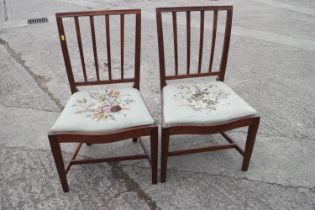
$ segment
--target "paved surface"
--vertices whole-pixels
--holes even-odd
[[[24,1],[0,0],[0,7],[0,146],[0,209],[7,209],[315,209],[315,36],[315,4],[313,0],[292,1],[288,0],[194,1],[150,1],[58,0],[36,0]],[[158,6],[230,4],[234,4],[234,18],[230,54],[226,82],[250,104],[258,110],[262,117],[250,168],[247,173],[241,172],[241,158],[236,151],[225,151],[170,158],[169,164],[168,182],[154,186],[150,184],[150,168],[146,161],[137,161],[79,166],[74,166],[68,176],[70,187],[70,193],[62,192],[48,144],[47,133],[65,104],[70,94],[53,16],[55,12],[93,9],[126,8],[142,8],[142,92],[155,118],[159,120],[159,101],[158,62],[154,8]],[[139,146],[129,141],[107,145],[93,145],[82,149],[79,155],[88,157],[126,153],[141,152]],[[181,136],[171,139],[171,149],[202,146],[223,141],[219,136]],[[28,25],[26,19],[36,17],[49,17],[49,23]],[[230,134],[240,139],[239,143],[244,143],[245,130],[237,130]],[[69,157],[73,145],[66,145],[62,148],[65,157]],[[192,24],[192,35],[198,34],[198,23],[193,17]],[[179,30],[183,30],[184,19],[179,19]],[[132,59],[128,57],[126,66],[131,65]],[[118,25],[112,24],[113,29],[117,29]],[[72,25],[69,21],[64,24]]]

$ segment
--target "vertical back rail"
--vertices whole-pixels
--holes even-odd
[[[214,10],[213,17],[213,26],[212,33],[211,50],[210,55],[209,68],[209,72],[212,72],[213,63],[215,48],[216,37],[217,31],[217,25],[218,15],[218,11],[216,10]]]
[[[81,11],[75,12],[70,12],[56,13],[56,18],[59,34],[61,46],[71,91],[73,93],[77,92],[77,87],[95,85],[100,85],[122,83],[132,83],[133,87],[140,89],[140,77],[141,41],[141,9],[120,9],[118,10]],[[135,38],[135,48],[131,54],[134,58],[134,65],[131,71],[135,71],[133,75],[126,75],[125,68],[125,21],[126,16],[134,21],[135,21],[135,33],[131,33]],[[70,18],[74,20],[75,32],[67,34],[67,40],[76,39],[79,53],[79,58],[75,59],[71,61],[72,56],[69,53],[63,23],[63,18]],[[111,39],[114,34],[120,39],[120,48],[118,54],[120,54],[120,58],[112,59],[114,55],[116,56],[111,48]],[[73,62],[77,62],[75,63],[82,67],[84,80],[79,78],[77,82],[72,69]],[[111,16],[120,17],[120,29],[117,31],[110,31]],[[103,69],[99,61],[98,54],[101,52],[105,52],[101,59],[107,61],[106,67],[108,71],[108,76],[104,76],[106,78],[102,78],[101,72]],[[104,20],[104,27],[105,34],[100,34],[96,27],[99,27],[99,21]],[[84,49],[84,35],[87,35],[91,45],[89,50]],[[82,28],[84,25],[82,23],[83,18],[88,21],[87,24],[88,34],[83,33]],[[114,72],[112,67],[114,63],[121,64],[120,70]],[[88,71],[88,63],[93,62],[95,66],[95,71]],[[97,47],[99,35],[106,42]],[[87,56],[88,51],[92,51],[91,55]],[[99,17],[103,19],[98,19]]]
[[[176,12],[172,12],[173,27],[173,31],[174,45],[174,51],[175,67],[175,74],[177,77],[178,73],[178,49],[177,32],[177,17]]]
[[[83,71],[84,81],[87,82],[87,76],[85,64],[84,55],[82,45],[82,41],[81,37],[80,26],[78,17],[74,17],[75,21],[75,25],[76,31],[77,39],[79,50],[81,62],[82,69]]]
[[[135,36],[135,79],[134,88],[140,89],[140,68],[141,50],[141,12],[140,12],[136,14],[136,19]]]
[[[72,73],[72,68],[68,50],[67,48],[67,44],[65,34],[63,25],[62,18],[58,17],[56,17],[56,20],[59,34],[59,38],[61,45],[64,61],[66,68],[67,76],[68,78],[71,91],[72,94],[76,92],[77,90],[75,83],[74,77]]]
[[[120,17],[120,36],[121,52],[121,79],[124,79],[124,14],[121,14]]]
[[[191,26],[190,15],[190,11],[187,11],[186,14],[186,19],[187,29],[186,27],[187,33],[187,74],[190,74],[190,49],[191,33]]]
[[[202,62],[203,47],[204,27],[204,11],[202,11],[204,10],[200,11],[200,41],[199,52],[198,69],[198,73],[200,73],[201,72]]]
[[[89,16],[90,18],[91,35],[92,39],[93,51],[94,55],[94,59],[96,71],[97,81],[100,81],[99,72],[98,60],[97,53],[96,41],[95,32],[94,20],[94,16]]]
[[[224,81],[224,78],[227,64],[228,56],[230,41],[231,32],[232,20],[233,10],[227,10],[226,22],[225,29],[225,33],[224,37],[222,54],[221,58],[220,67],[220,73],[217,79],[221,81]]]
[[[166,85],[168,80],[174,80],[187,78],[191,78],[212,76],[216,76],[218,80],[223,80],[227,64],[228,55],[231,32],[233,6],[229,5],[222,5],[220,6],[203,6],[181,7],[169,7],[157,8],[156,11],[157,29],[159,53],[160,77],[160,85],[161,89]],[[166,60],[164,49],[163,18],[164,13],[172,14],[172,24],[174,47],[175,73],[166,73],[165,58]],[[186,46],[187,51],[185,52],[184,61],[186,57],[186,73],[179,73],[180,69],[178,60],[184,58],[179,58],[178,49],[178,38],[179,40],[177,28],[177,13],[179,12],[185,14],[186,22]],[[192,40],[191,21],[191,15],[196,12],[200,12],[200,21],[199,42],[196,47],[198,51],[196,66],[196,70],[191,69],[191,61],[195,59],[194,53],[192,56]],[[227,12],[227,18],[223,18],[225,22],[225,31],[223,34],[223,47],[222,52],[214,54],[219,44],[216,44],[218,37],[217,39],[218,16],[220,11]],[[209,55],[209,60],[205,61],[208,69],[203,71],[203,54],[205,49],[204,45],[205,41],[205,24],[210,21],[212,21],[212,28],[210,41],[206,40],[210,44]],[[213,17],[208,22],[205,16],[207,11],[213,12]],[[214,59],[218,57],[220,59],[219,67],[214,67]]]
[[[105,15],[105,19],[106,31],[106,37],[107,53],[107,58],[108,68],[108,72],[109,80],[113,79],[112,78],[111,65],[111,54],[110,37],[110,28],[109,15]]]
[[[160,74],[160,86],[161,90],[166,84],[165,79],[165,65],[164,48],[163,30],[163,29],[161,12],[157,10],[156,12],[157,30],[158,40],[159,56]]]

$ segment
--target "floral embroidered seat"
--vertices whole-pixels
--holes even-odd
[[[141,9],[120,9],[118,10],[108,10],[86,11],[56,13],[56,19],[60,42],[70,88],[72,94],[64,109],[48,134],[48,138],[63,191],[68,193],[69,189],[67,178],[68,173],[72,165],[145,159],[150,162],[152,184],[157,184],[158,144],[158,126],[150,114],[140,93],[141,41]],[[77,157],[83,145],[93,145],[90,150],[100,144],[106,144],[131,140],[135,143],[139,142],[144,152],[135,154],[107,156],[101,158],[93,157],[86,159]],[[61,149],[61,144],[76,143],[76,149],[65,166]],[[150,149],[146,149],[145,140],[150,140]],[[112,30],[111,24],[118,25],[118,30]],[[113,36],[119,38],[119,43],[115,41],[111,41]],[[87,91],[83,89],[90,87],[99,89]],[[70,25],[64,24],[64,20],[71,20]],[[113,17],[119,17],[119,22],[114,21]],[[91,45],[84,45],[91,38]],[[107,44],[96,45],[105,41]],[[91,33],[81,33],[83,27],[85,32]],[[74,52],[79,52],[79,58]],[[135,31],[130,35],[129,30]],[[104,30],[99,30],[101,25]],[[125,20],[129,21],[125,25]],[[76,42],[77,44],[67,44]],[[130,62],[135,62],[132,66]],[[89,24],[85,24],[87,20]],[[93,53],[89,53],[92,49]]]
[[[223,83],[228,64],[228,56],[232,26],[233,12],[233,6],[229,5],[222,5],[212,6],[167,7],[156,8],[158,43],[159,50],[160,84],[162,94],[162,110],[163,116],[161,130],[161,183],[166,181],[168,157],[197,153],[231,149],[236,149],[243,157],[242,170],[247,172],[253,149],[260,120],[259,114],[233,91],[233,90]],[[210,135],[213,134],[220,134],[229,144],[217,144],[204,147],[192,148],[176,150],[170,150],[169,146],[171,140],[174,135]],[[230,136],[226,132],[239,128],[248,128],[245,145],[240,145]],[[178,34],[177,25],[177,14],[186,14],[186,32],[186,38],[182,30]],[[209,82],[199,83],[178,83],[186,79],[199,78],[203,78],[206,82],[206,77],[215,79],[216,81],[209,79]],[[192,21],[194,24],[200,20],[199,37],[196,37],[196,33],[192,33]],[[171,14],[172,30],[163,30],[163,25]],[[209,25],[212,25],[212,30],[210,29],[211,42],[210,46],[204,43],[209,43],[208,34],[205,39],[205,33],[208,29]],[[169,45],[174,46],[174,54],[169,52],[165,53],[165,45],[169,51]],[[218,28],[222,28],[225,25],[223,30],[218,33]],[[177,84],[175,85],[170,82],[176,80]],[[186,49],[186,56],[181,52]],[[185,41],[187,46],[181,44]],[[204,52],[208,53],[205,58]],[[173,39],[168,38],[173,35]],[[192,18],[193,14],[197,14]],[[186,63],[186,67],[182,65]]]
[[[73,94],[61,114],[51,130],[53,132],[70,132],[74,131],[95,132],[108,132],[133,127],[153,124],[154,122],[138,90],[134,88],[126,88],[124,89],[109,89],[93,91],[80,91]]]
[[[163,88],[164,118],[164,125],[182,124],[212,124],[224,122],[231,120],[249,116],[257,114],[257,111],[250,106],[232,90],[232,89],[222,82],[216,81],[211,82],[194,84],[183,84],[175,85],[169,84]]]

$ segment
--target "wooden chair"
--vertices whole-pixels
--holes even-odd
[[[157,162],[158,140],[158,128],[145,104],[139,91],[140,71],[141,22],[141,10],[137,9],[131,10],[113,10],[59,13],[56,14],[56,18],[58,27],[61,46],[72,95],[70,99],[54,125],[48,135],[51,148],[62,187],[64,192],[68,192],[69,188],[66,175],[72,165],[127,160],[148,159],[152,168],[152,183],[157,184]],[[138,139],[142,146],[145,154],[141,154],[124,156],[92,159],[75,159],[83,143],[90,144],[102,144],[125,140],[131,137],[135,143]],[[124,74],[124,54],[125,18],[132,21],[135,17],[135,49],[134,72],[133,77],[129,78]],[[106,35],[101,36],[106,42],[107,47],[108,79],[101,79],[101,73],[99,66],[96,42],[94,16],[102,17],[105,27]],[[76,81],[72,68],[67,41],[71,41],[71,34],[65,34],[63,18],[74,20],[75,33],[72,38],[77,42],[83,74],[83,81]],[[119,60],[121,65],[119,79],[114,79],[113,74],[110,42],[110,17],[116,16],[120,22],[120,30],[117,38],[120,39],[120,58]],[[80,30],[80,20],[87,19],[91,32],[91,40],[93,51],[93,59],[95,63],[96,79],[90,80],[86,66],[86,61],[88,58],[84,55],[84,51],[82,43],[82,34]],[[74,142],[79,143],[67,166],[65,168],[60,147],[60,143],[69,143]],[[92,90],[78,90],[77,87],[95,85],[115,84],[116,83],[133,83],[133,87],[127,88],[115,88],[105,87]],[[150,136],[151,152],[146,149],[140,138],[143,136]]]
[[[242,171],[246,171],[248,168],[260,119],[257,112],[236,94],[233,90],[223,83],[227,62],[231,31],[233,6],[203,6],[199,7],[188,7],[156,8],[159,55],[160,73],[160,86],[162,94],[162,138],[161,161],[161,182],[166,182],[167,157],[202,152],[235,148],[243,157]],[[196,134],[212,134],[219,133],[230,143],[228,144],[175,151],[169,151],[169,140],[171,135]],[[163,31],[162,14],[164,18],[165,13],[171,15],[172,24],[170,24],[173,32],[175,73],[168,75],[166,74]],[[187,60],[185,73],[181,74],[179,72],[177,16],[180,12],[185,14],[186,20],[186,28]],[[193,73],[190,67],[191,49],[191,13],[200,13],[200,34],[198,66]],[[206,12],[213,16],[212,29],[210,52],[209,67],[205,70],[202,69],[202,58],[204,37],[205,15]],[[221,58],[219,66],[217,70],[213,69],[214,56],[218,24],[218,16],[219,12],[226,12],[226,17]],[[237,128],[244,127],[248,125],[248,134],[244,151],[224,132]],[[167,80],[175,80],[187,78],[202,77],[211,77],[216,76],[217,81],[209,81],[201,83],[167,84]]]

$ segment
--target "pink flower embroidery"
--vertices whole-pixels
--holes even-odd
[[[110,119],[115,120],[117,115],[122,114],[122,116],[126,116],[126,113],[121,114],[122,110],[129,110],[129,104],[135,102],[129,95],[125,95],[121,94],[119,90],[107,90],[103,92],[95,92],[89,93],[89,99],[84,98],[76,100],[77,103],[72,106],[81,108],[74,113],[79,114],[85,113],[87,117],[91,117],[92,119],[97,121]]]

